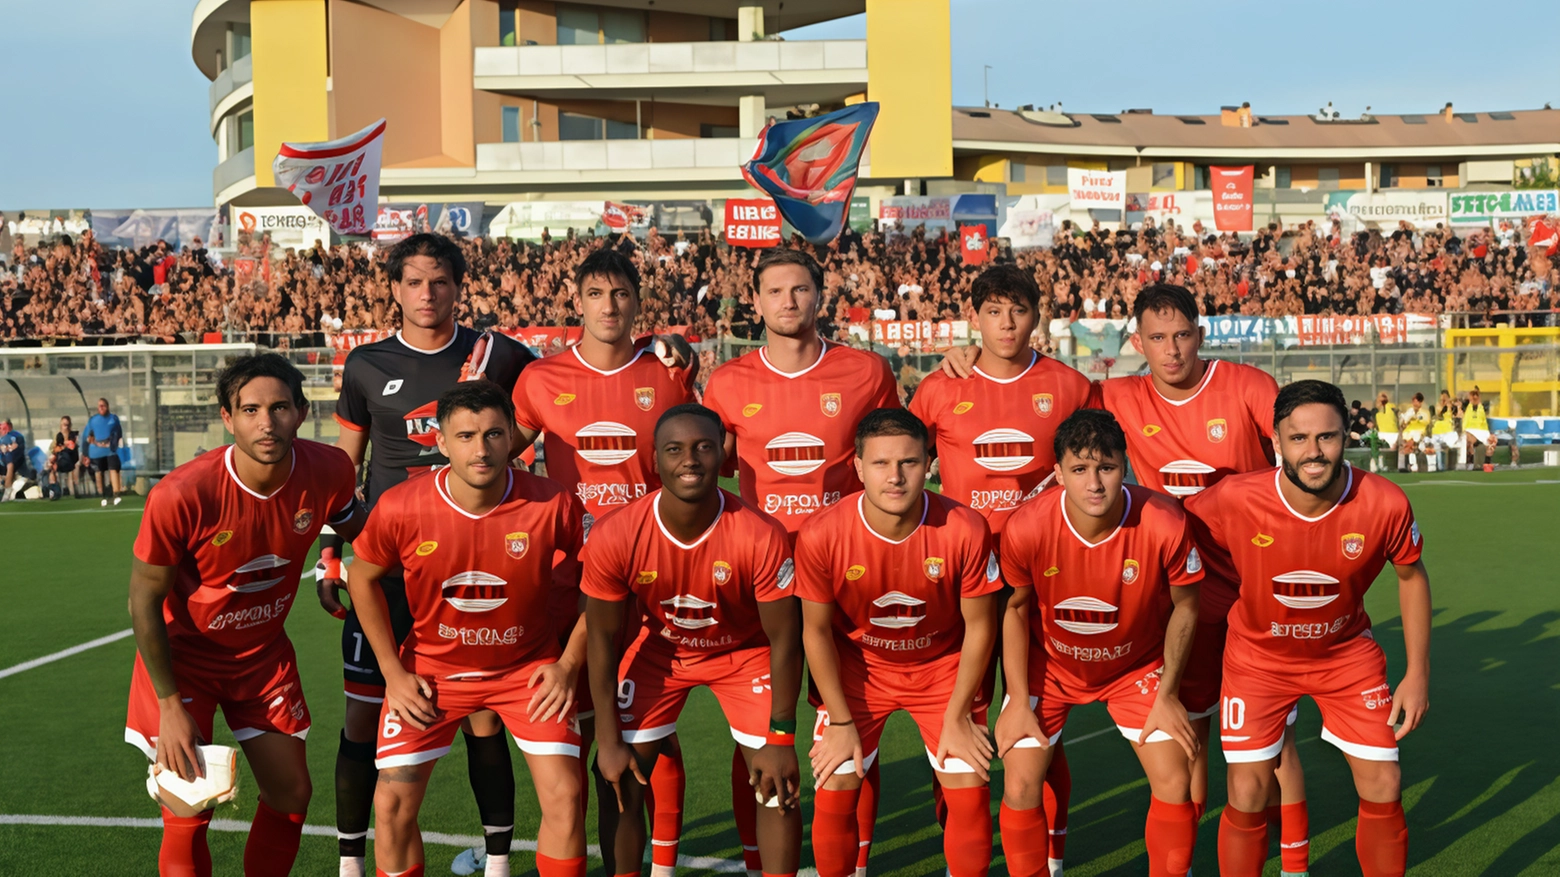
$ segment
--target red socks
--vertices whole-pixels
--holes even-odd
[[[1049,859],[1062,860],[1064,856],[1068,819],[1068,810],[1071,788],[1071,775],[1064,749],[1057,749],[1043,783],[1043,803],[1049,838]]]
[[[1265,811],[1247,813],[1227,804],[1221,817],[1218,840],[1219,873],[1224,877],[1260,877],[1266,860],[1267,848],[1267,823]]]
[[[163,877],[212,877],[212,864],[206,836],[213,813],[209,810],[192,817],[176,817],[167,807],[162,807],[163,836],[159,854],[159,874]]]
[[[425,866],[422,864],[417,864],[404,871],[396,872],[389,872],[376,866],[376,877],[425,877]]]
[[[742,848],[745,867],[750,874],[762,874],[762,866],[757,847],[756,828],[756,805],[754,790],[750,784],[750,775],[740,750],[734,747],[731,772],[731,788],[733,815]]]
[[[669,755],[663,749],[650,778],[650,787],[647,791],[647,800],[651,814],[652,874],[671,874],[670,868],[675,868],[682,825],[682,809],[686,780],[681,754]],[[751,789],[747,801],[752,802]],[[736,790],[733,785],[734,807]]]
[[[1363,877],[1402,877],[1406,871],[1407,833],[1404,811],[1400,801],[1377,803],[1361,800],[1359,804],[1356,843],[1357,856],[1361,866]]]
[[[813,853],[819,877],[853,877],[859,852],[857,817],[859,790],[838,790],[818,789],[815,794],[812,833]]]
[[[1309,865],[1309,831],[1307,802],[1301,801],[1280,806],[1280,834],[1281,868],[1284,872],[1299,874],[1307,872]]]
[[[944,788],[943,793],[948,809],[948,818],[944,833],[945,858],[952,877],[985,877],[989,869],[992,853],[992,820],[989,806],[990,796],[989,786],[971,788]]]
[[[1197,827],[1194,806],[1190,803],[1170,804],[1152,796],[1145,827],[1145,841],[1151,877],[1183,877],[1190,868]]]
[[[858,838],[858,852],[856,864],[858,872],[866,868],[869,860],[878,810],[880,783],[879,763],[875,759],[870,766],[866,769],[857,806]],[[934,774],[934,791],[938,789]]]
[[[1049,877],[1046,808],[1024,810],[1014,810],[1004,802],[999,807],[999,820],[1002,837],[1002,847],[1010,877]]]
[[[283,813],[272,808],[261,799],[258,804],[245,849],[244,870],[245,877],[288,877],[297,855],[306,814]]]
[[[539,877],[585,877],[586,871],[586,860],[584,856],[566,859],[556,859],[538,853],[536,857],[537,867]]]

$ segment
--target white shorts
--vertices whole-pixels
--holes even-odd
[[[1462,445],[1462,441],[1459,435],[1455,432],[1449,432],[1447,433],[1431,434],[1429,442],[1433,445],[1438,445],[1449,450],[1454,449]]]
[[[1394,432],[1390,433],[1382,432],[1378,432],[1378,438],[1384,447],[1391,448],[1397,444],[1399,437],[1399,433]]]
[[[1490,441],[1491,435],[1490,431],[1483,429],[1464,428],[1464,434],[1471,436],[1479,443],[1486,444]]]

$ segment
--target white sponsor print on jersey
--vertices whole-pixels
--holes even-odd
[[[609,421],[600,421],[583,426],[576,434],[576,446],[580,457],[591,463],[610,466],[625,462],[634,457],[637,447],[637,436],[633,429],[623,424]]]
[[[1194,495],[1201,492],[1209,486],[1208,477],[1217,471],[1212,467],[1194,460],[1176,460],[1159,469],[1166,491],[1174,496],[1183,497]]]
[[[1273,576],[1274,598],[1288,608],[1302,610],[1321,608],[1335,601],[1340,593],[1339,580],[1327,574],[1310,570],[1299,570]]]
[[[795,431],[785,433],[769,441],[766,445],[766,462],[773,471],[786,476],[799,476],[812,473],[824,465],[824,443],[822,439],[804,432]]]
[[[484,613],[497,608],[508,601],[502,590],[507,586],[507,581],[495,575],[480,571],[465,571],[449,578],[442,583],[441,589],[445,601],[461,612]]]
[[[675,626],[688,630],[698,630],[714,626],[720,622],[713,615],[717,604],[691,595],[677,595],[667,600],[661,601],[661,606],[665,607],[667,619]]]
[[[890,609],[893,614],[869,617],[870,623],[876,626],[893,629],[904,629],[914,627],[926,619],[925,601],[918,599],[897,591],[891,591],[873,601],[873,606],[883,609]]]
[[[1005,428],[989,430],[974,439],[974,459],[977,464],[991,471],[1007,472],[1020,469],[1030,464],[1034,459],[1034,437],[1020,430]]]
[[[285,575],[267,578],[257,578],[246,581],[240,581],[252,573],[262,573],[287,567],[290,563],[288,559],[272,554],[266,554],[245,563],[234,570],[233,579],[225,587],[236,593],[249,594],[266,590],[285,580]]]
[[[1118,607],[1091,596],[1076,596],[1058,602],[1053,610],[1057,626],[1071,633],[1083,635],[1094,635],[1108,632],[1117,628],[1119,612]]]
[[[382,396],[388,396],[396,394],[402,388],[404,381],[403,379],[393,379],[386,383],[382,391]]]

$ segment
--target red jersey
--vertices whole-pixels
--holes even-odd
[[[232,671],[286,637],[282,626],[294,599],[307,556],[324,523],[340,524],[352,516],[355,506],[356,471],[347,455],[336,447],[299,439],[292,445],[292,470],[283,486],[265,497],[242,485],[234,469],[234,446],[209,451],[174,469],[150,491],[133,551],[136,558],[149,565],[177,567],[173,588],[165,600],[163,613],[175,661],[221,671]]]
[[[951,379],[935,370],[920,383],[909,409],[927,425],[940,462],[942,492],[985,516],[995,541],[999,539],[1007,520],[1020,505],[1035,496],[1054,476],[1054,436],[1058,426],[1077,409],[1089,406],[1092,388],[1088,379],[1076,370],[1052,359],[1034,353],[1031,365],[1020,375],[1007,379],[993,378],[976,367],[974,376],[966,380]]]
[[[797,596],[812,602],[837,604],[834,618],[835,641],[842,655],[859,655],[869,664],[898,668],[932,662],[960,651],[965,633],[960,600],[994,593],[1003,587],[985,520],[979,514],[949,498],[927,491],[920,526],[902,541],[892,542],[868,527],[863,514],[864,493],[858,492],[808,521],[799,535],[796,548]]]
[[[572,561],[584,540],[583,512],[579,502],[558,483],[518,470],[508,470],[509,485],[501,503],[484,515],[473,515],[459,506],[449,494],[450,469],[444,468],[408,480],[383,494],[353,547],[358,558],[402,575],[413,625],[401,648],[402,663],[409,671],[442,677],[494,675],[522,664],[561,655],[559,640],[547,608],[553,590],[573,583],[552,574],[557,553]]]
[[[666,530],[659,517],[660,490],[604,518],[592,528],[592,537],[582,556],[583,569],[581,589],[589,597],[616,602],[636,597],[649,616],[645,648],[662,650],[675,657],[706,656],[769,644],[757,611],[757,602],[772,602],[791,596],[793,569],[787,534],[778,522],[729,492],[720,490],[721,510],[712,525],[692,543],[681,543]]]
[[[521,373],[513,392],[517,423],[523,428],[543,432],[548,476],[573,491],[589,514],[598,517],[660,487],[653,446],[653,429],[661,413],[674,405],[695,401],[692,369],[667,370],[647,349],[638,350],[628,364],[612,371],[601,371],[585,362],[577,347],[528,365]]]
[[[1234,475],[1186,502],[1186,510],[1206,534],[1211,553],[1227,551],[1241,581],[1239,598],[1229,617],[1231,649],[1238,643],[1291,660],[1317,657],[1369,630],[1371,623],[1363,604],[1363,596],[1386,564],[1409,565],[1421,558],[1422,539],[1409,502],[1401,488],[1382,477],[1345,466],[1346,488],[1338,504],[1320,516],[1307,519],[1291,509],[1279,490],[1281,470]]]
[[[814,514],[861,487],[852,463],[856,427],[865,414],[879,407],[899,407],[897,385],[885,359],[873,353],[825,342],[818,362],[796,373],[782,372],[770,364],[763,347],[726,363],[712,372],[705,390],[705,404],[720,416],[727,430],[736,436],[740,492],[745,499],[778,519],[792,535]]]
[[[1162,658],[1165,630],[1172,609],[1171,588],[1194,585],[1203,578],[1202,561],[1195,548],[1187,516],[1174,500],[1136,484],[1123,487],[1126,503],[1117,528],[1097,544],[1084,541],[1066,515],[1064,491],[1050,491],[1015,512],[1001,558],[1004,577],[1014,588],[1033,587],[1036,595],[1030,617],[1030,653],[1044,649],[1046,672],[1058,675],[1068,686],[1093,687],[1109,683]]]

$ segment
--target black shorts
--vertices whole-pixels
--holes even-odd
[[[57,472],[63,474],[67,474],[75,471],[79,463],[79,457],[75,451],[59,451],[54,458],[54,467]]]
[[[343,626],[341,641],[344,671],[344,691],[349,698],[372,703],[382,703],[386,681],[380,671],[376,657],[364,634],[355,610],[349,610]],[[403,643],[412,628],[412,619],[406,597],[404,580],[387,577],[380,582],[386,598],[393,632],[397,645]]]
[[[104,473],[110,471],[120,471],[121,467],[121,462],[118,454],[112,454],[108,455],[89,458],[93,470],[98,473]]]

